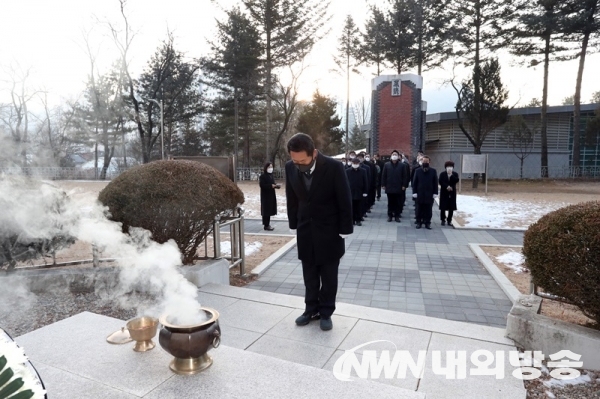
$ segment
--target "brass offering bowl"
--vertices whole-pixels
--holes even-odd
[[[220,344],[221,331],[218,321],[219,313],[213,309],[202,307],[200,309],[206,313],[207,320],[201,323],[193,325],[176,325],[169,322],[169,315],[165,315],[160,318],[160,322],[162,325],[159,335],[159,342],[162,348],[174,357],[170,364],[170,369],[178,374],[190,375],[195,374],[206,369],[211,366],[213,361],[211,356],[207,354],[211,346],[217,348]]]
[[[155,343],[151,340],[157,333],[159,319],[153,317],[145,316],[130,320],[126,325],[128,331],[132,339],[136,341],[136,343],[133,350],[139,352],[144,352],[155,348]]]

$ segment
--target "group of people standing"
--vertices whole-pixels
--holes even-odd
[[[298,132],[287,142],[287,149],[291,159],[285,166],[287,212],[289,228],[296,234],[298,257],[301,261],[305,288],[305,312],[294,320],[297,326],[304,326],[315,320],[319,320],[320,328],[326,332],[334,327],[330,316],[334,313],[337,292],[339,262],[345,251],[345,238],[352,234],[355,226],[360,226],[375,203],[380,198],[382,188],[388,197],[388,222],[399,222],[406,200],[406,190],[411,184],[416,208],[416,228],[430,228],[434,200],[439,194],[442,225],[447,222],[451,227],[453,212],[456,208],[456,185],[459,176],[453,169],[454,164],[450,161],[445,163],[446,170],[438,177],[435,169],[431,167],[429,157],[420,153],[412,170],[406,157],[395,149],[391,154],[390,161],[383,163],[377,154],[371,159],[370,154],[350,152],[348,158],[343,159],[343,164],[318,152],[310,136]],[[267,163],[260,178],[261,196],[261,209],[265,230],[272,230],[269,217],[276,214],[275,189],[279,188],[272,176],[272,163]],[[442,188],[438,193],[438,182]]]

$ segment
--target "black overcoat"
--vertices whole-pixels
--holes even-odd
[[[426,172],[422,167],[417,169],[416,169],[413,182],[413,194],[417,193],[417,202],[420,204],[433,204],[434,200],[433,196],[438,193],[438,178],[437,171],[430,167]]]
[[[382,173],[381,186],[386,188],[385,189],[386,194],[400,194],[403,192],[402,187],[408,187],[409,176],[408,165],[398,160],[394,165],[393,161],[388,161],[385,165]]]
[[[346,173],[348,178],[351,194],[353,200],[360,200],[363,198],[363,194],[368,194],[367,190],[368,186],[367,179],[367,173],[360,167],[356,169],[352,168],[346,169]]]
[[[456,200],[457,198],[456,184],[459,182],[459,176],[457,172],[452,172],[451,176],[450,177],[446,171],[440,173],[439,178],[440,191],[439,200],[439,209],[444,211],[449,210],[457,210]],[[448,186],[452,188],[452,192],[447,190]]]
[[[262,173],[259,178],[260,191],[261,209],[261,216],[272,216],[277,214],[277,210],[276,195],[275,190],[272,186],[275,182],[272,174],[266,173]]]
[[[307,191],[302,176],[291,160],[286,163],[286,192],[289,227],[297,230],[297,240],[298,258],[303,261],[314,262],[318,264],[327,264],[338,260],[345,254],[345,243],[339,234],[353,234],[352,204],[349,183],[343,165],[338,161],[318,153],[312,179],[310,191]]]

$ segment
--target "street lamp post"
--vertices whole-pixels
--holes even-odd
[[[163,106],[163,102],[162,98],[160,102],[159,102],[155,99],[148,98],[147,100],[151,101],[157,104],[160,110],[161,114],[161,159],[164,160],[164,113]]]

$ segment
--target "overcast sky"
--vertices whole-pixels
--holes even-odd
[[[89,58],[84,48],[84,32],[89,32],[90,42],[97,55],[97,61],[102,68],[106,68],[116,59],[118,54],[103,21],[109,21],[121,25],[118,0],[5,0],[0,15],[0,77],[1,100],[6,101],[7,75],[10,66],[18,65],[23,69],[30,69],[30,80],[32,87],[47,89],[52,103],[57,103],[63,99],[76,97],[82,90],[89,70]],[[215,18],[224,19],[223,10],[237,3],[233,0],[210,1],[206,0],[129,0],[126,11],[131,25],[137,33],[132,45],[131,66],[133,74],[137,75],[165,37],[168,29],[174,32],[176,47],[192,58],[208,53],[207,38],[213,38],[215,31]],[[333,15],[330,25],[331,33],[316,45],[306,62],[307,68],[301,78],[300,95],[302,99],[309,99],[316,88],[344,103],[346,94],[345,78],[332,72],[334,65],[332,59],[347,11],[351,14],[358,26],[363,28],[368,12],[368,0],[332,0],[330,10]],[[542,86],[542,67],[533,68],[519,67],[509,56],[503,55],[501,59],[503,81],[510,93],[510,105],[527,103],[533,97],[541,98]],[[428,113],[452,111],[456,100],[456,93],[444,83],[453,75],[453,64],[449,62],[441,69],[424,73],[424,86],[423,99],[428,102]],[[577,61],[552,65],[550,73],[549,104],[559,105],[563,98],[573,94],[577,70]],[[593,92],[600,90],[600,80],[594,71],[600,70],[600,55],[590,55],[587,60],[582,89],[582,102],[588,102]],[[364,69],[364,74],[353,76],[351,82],[351,98],[353,102],[362,97],[370,97],[370,82],[374,68]],[[459,68],[455,71],[459,79],[466,77],[467,72]],[[392,69],[383,74],[394,74]]]

